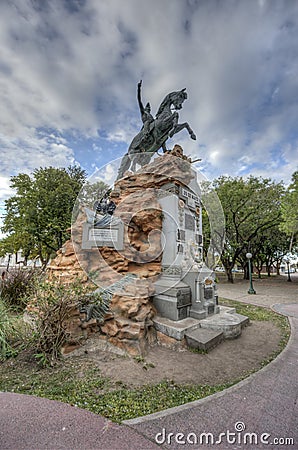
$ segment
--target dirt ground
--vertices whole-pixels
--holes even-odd
[[[151,383],[157,383],[163,380],[169,380],[178,383],[189,383],[215,385],[230,382],[240,378],[252,371],[260,369],[261,363],[278,350],[281,333],[280,329],[273,323],[268,321],[251,321],[249,326],[244,328],[240,337],[234,340],[228,340],[222,343],[207,354],[198,354],[187,350],[177,351],[162,347],[153,347],[143,361],[139,361],[135,358],[117,356],[108,352],[100,351],[90,352],[84,356],[99,367],[103,375],[108,377],[115,381],[121,381],[131,387]],[[235,278],[235,284],[226,283],[225,275],[219,274],[220,281],[218,287],[220,297],[229,298],[247,303],[253,303],[268,307],[275,303],[282,303],[297,302],[298,272],[292,275],[292,283],[287,283],[287,276],[266,277],[254,280],[257,295],[253,296],[247,294],[247,280],[243,280],[241,274]]]
[[[116,355],[103,350],[89,351],[82,356],[78,356],[79,359],[92,360],[100,369],[103,376],[108,377],[116,382],[120,381],[132,387],[148,384],[154,384],[164,380],[168,380],[181,384],[204,384],[213,385],[226,383],[238,379],[253,370],[259,369],[262,362],[278,349],[278,345],[281,335],[279,328],[271,322],[252,322],[244,328],[240,337],[233,340],[226,340],[207,354],[194,353],[188,350],[177,351],[158,346],[151,348],[148,355],[143,359]]]

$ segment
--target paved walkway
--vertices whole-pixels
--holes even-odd
[[[128,427],[115,424],[104,418],[82,409],[73,407],[67,404],[33,396],[10,393],[0,393],[0,450],[22,450],[40,450],[47,449],[56,450],[61,449],[74,450],[79,449],[90,450],[94,449],[109,450],[155,449],[159,447],[146,438],[142,437],[138,432]]]
[[[197,438],[199,444],[202,433],[213,433],[209,437],[209,442],[221,441],[213,447],[223,449],[236,449],[287,448],[298,449],[298,303],[294,309],[291,304],[291,313],[295,312],[295,317],[290,317],[292,332],[291,338],[287,347],[277,359],[257,373],[231,388],[207,398],[149,416],[125,422],[132,428],[150,439],[157,437],[157,441],[163,444],[164,448],[175,449],[182,448],[187,449],[196,448],[203,449],[208,447],[204,445],[196,446],[186,441],[194,442]],[[294,439],[294,445],[281,445],[286,441],[280,440],[280,445],[272,446],[275,438],[280,439],[290,438]],[[255,433],[253,444],[250,445],[244,442],[245,433]],[[229,440],[222,433],[227,433],[228,429],[231,434]],[[261,436],[267,442],[271,445],[260,443]],[[283,311],[287,314],[287,305],[283,305]],[[202,443],[206,442],[206,437],[202,436]],[[235,430],[245,430],[239,433]],[[178,432],[184,434],[179,436]]]
[[[233,300],[241,301],[246,303],[259,305],[267,307],[271,307],[277,303],[298,303],[298,273],[293,273],[291,276],[292,282],[287,282],[287,276],[271,277],[264,276],[264,278],[258,279],[254,279],[253,284],[256,294],[248,294],[249,282],[242,279],[236,279],[234,284],[229,283],[224,280],[218,284],[218,290],[219,296]]]
[[[226,449],[238,449],[285,448],[298,449],[298,323],[297,278],[293,283],[279,282],[261,291],[260,284],[255,286],[257,293],[247,299],[243,289],[246,285],[241,282],[231,286],[220,285],[219,292],[221,296],[272,307],[279,312],[289,316],[292,329],[291,338],[287,347],[277,359],[257,373],[229,389],[204,399],[134,420],[127,421],[120,426],[92,413],[62,403],[30,396],[8,393],[0,393],[0,449],[28,450],[57,449],[88,449],[135,450],[160,448],[155,442],[168,449],[187,448],[211,448],[205,445],[207,437],[210,443],[214,440],[213,448]],[[286,439],[294,439],[294,445],[285,445]],[[275,445],[275,439],[280,443]]]

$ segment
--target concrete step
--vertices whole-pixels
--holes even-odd
[[[202,350],[206,351],[218,345],[222,341],[224,337],[223,332],[200,328],[194,330],[188,331],[185,334],[187,344],[190,348]]]
[[[230,339],[236,338],[241,335],[242,328],[241,325],[240,320],[235,314],[225,313],[221,313],[216,315],[212,316],[200,321],[200,327],[205,329],[223,332],[225,338]]]
[[[219,308],[219,313],[228,313],[232,314],[236,313],[236,309],[235,307],[231,307],[220,305]]]
[[[241,328],[243,328],[249,324],[249,318],[246,316],[236,313],[236,309],[233,307],[228,307],[220,305],[220,314],[226,314],[224,313],[231,314],[238,319],[241,326]]]
[[[241,327],[242,328],[243,328],[249,324],[249,319],[248,317],[241,314],[236,313],[232,313],[233,315],[233,316],[237,317],[240,323]]]
[[[189,317],[178,321],[174,321],[165,317],[155,316],[153,319],[154,326],[156,330],[168,336],[180,341],[183,340],[186,331],[190,331],[200,326],[200,322],[193,318]]]

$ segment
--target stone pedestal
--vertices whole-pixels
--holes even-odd
[[[180,320],[190,317],[200,320],[218,312],[216,291],[213,274],[203,263],[203,246],[200,191],[196,178],[196,173],[189,164],[188,170],[190,175],[188,185],[180,184],[176,182],[168,182],[161,186],[158,195],[163,214],[162,233],[162,245],[163,251],[161,264],[163,273],[155,284],[156,294],[153,301],[160,316],[173,320]],[[183,291],[188,292],[186,300],[186,294],[181,295]]]
[[[189,309],[191,305],[191,290],[189,286],[178,278],[163,276],[155,283],[155,294],[153,299],[153,303],[160,315],[175,321],[182,320],[189,316]]]
[[[90,218],[86,217],[86,209],[78,208],[79,213],[72,227],[72,241],[65,244],[52,264],[49,273],[50,277],[70,281],[68,274],[72,279],[80,275],[85,283],[95,283],[103,290],[111,293],[110,308],[103,322],[97,324],[101,339],[131,354],[145,354],[147,347],[157,341],[184,347],[186,338],[198,348],[208,349],[208,336],[212,334],[211,346],[218,340],[224,327],[230,328],[232,319],[208,321],[211,317],[220,316],[213,273],[203,264],[202,209],[199,184],[196,179],[196,173],[178,145],[177,157],[169,153],[155,159],[135,173],[126,173],[124,177],[116,182],[109,198],[117,206],[112,217],[105,216],[99,219],[91,210]],[[238,332],[237,320],[233,317],[233,333]],[[204,327],[212,329],[214,333],[197,332]],[[123,278],[127,280],[131,275],[135,278],[123,286]]]

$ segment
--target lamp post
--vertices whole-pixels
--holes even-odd
[[[284,259],[284,261],[287,265],[287,276],[288,276],[287,280],[288,282],[292,282],[290,274],[290,259],[287,255]]]
[[[250,286],[248,292],[250,294],[256,294],[256,292],[253,287],[252,278],[251,262],[252,254],[247,252],[246,257],[248,260],[248,266],[249,274]]]

